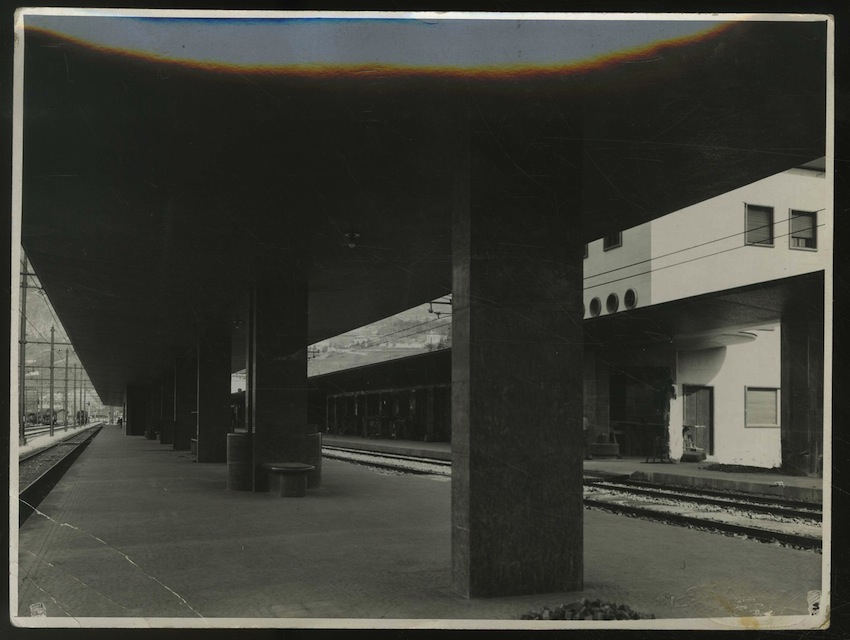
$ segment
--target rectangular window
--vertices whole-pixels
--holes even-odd
[[[791,210],[790,215],[790,247],[794,249],[809,249],[814,250],[817,248],[816,227],[816,213],[803,211]]]
[[[764,388],[748,387],[745,389],[746,399],[746,427],[778,427],[780,410],[779,405],[779,389],[773,388]]]
[[[746,204],[746,244],[750,245],[773,246],[773,208],[765,206]]]
[[[617,232],[612,234],[606,235],[603,239],[603,250],[607,251],[608,250],[616,248],[622,246],[622,232]]]
[[[583,256],[584,259],[588,258],[589,252],[589,248],[588,243],[584,243]]]

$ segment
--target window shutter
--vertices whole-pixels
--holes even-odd
[[[772,224],[773,222],[773,208],[753,205],[747,205],[747,219],[746,242],[749,244],[772,244],[773,238]]]
[[[746,417],[747,425],[756,425],[769,426],[778,424],[777,405],[777,391],[774,389],[752,389],[747,389],[746,396]]]
[[[814,242],[815,236],[815,214],[802,211],[791,211],[791,236],[792,240],[799,240],[798,242],[794,242],[792,246],[805,247],[812,249],[816,246]]]

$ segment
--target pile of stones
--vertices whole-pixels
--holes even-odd
[[[654,614],[647,615],[636,612],[627,605],[604,602],[600,600],[590,600],[584,598],[572,603],[559,605],[553,608],[544,607],[540,610],[522,614],[518,619],[527,620],[621,620],[656,619]]]

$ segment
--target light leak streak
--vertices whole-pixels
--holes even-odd
[[[197,60],[185,57],[170,57],[140,50],[104,45],[41,27],[26,26],[24,32],[43,35],[99,53],[138,61],[163,64],[221,74],[249,74],[261,76],[277,76],[320,79],[333,78],[353,79],[430,77],[448,79],[511,80],[559,78],[582,75],[623,64],[649,64],[665,59],[665,54],[673,50],[703,42],[717,37],[739,23],[731,22],[711,27],[697,33],[590,58],[561,64],[541,63],[477,65],[449,65],[441,66],[398,64],[379,62],[272,64],[245,64],[211,60]],[[53,44],[44,46],[60,46]]]

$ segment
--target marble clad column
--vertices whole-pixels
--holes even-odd
[[[812,320],[810,314],[802,312],[790,312],[781,321],[781,385],[780,396],[781,410],[780,423],[782,447],[782,466],[785,471],[797,475],[816,475],[822,473],[818,459],[823,453],[823,424],[824,326],[822,320]]]
[[[197,376],[197,462],[226,462],[226,442],[231,420],[230,395],[231,335],[228,326],[205,332],[200,335],[198,341]]]
[[[582,589],[583,580],[582,421],[582,328],[581,145],[567,127],[576,120],[536,103],[491,109],[481,100],[470,109],[469,128],[453,157],[457,164],[453,200],[452,489],[452,588],[465,597],[489,597]]]
[[[125,435],[145,435],[146,416],[148,400],[148,388],[141,385],[128,385],[126,389],[125,430]]]
[[[145,427],[145,437],[148,439],[156,439],[158,433],[161,429],[161,385],[159,380],[155,380],[148,388],[148,403]]]
[[[161,386],[161,417],[160,440],[161,444],[174,444],[174,421],[175,417],[174,386],[174,367],[164,371],[160,380]]]
[[[191,446],[191,439],[195,437],[196,431],[197,388],[196,381],[197,365],[195,356],[185,356],[176,360],[175,369],[175,378],[174,395],[175,399],[174,426],[174,436],[173,449],[178,450],[189,450]]]
[[[307,286],[296,278],[288,279],[283,278],[274,282],[259,282],[254,285],[250,301],[249,361],[252,371],[248,378],[249,409],[253,412],[250,421],[253,433],[254,491],[268,490],[267,475],[261,463],[287,461],[314,464],[313,455],[307,444],[308,424],[307,349]]]

